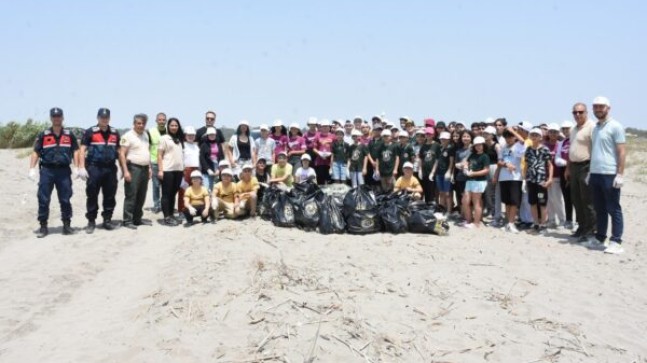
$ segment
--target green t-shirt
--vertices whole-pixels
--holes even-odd
[[[148,130],[150,141],[150,151],[151,161],[154,165],[158,163],[158,149],[160,141],[161,136],[166,134],[166,131],[160,131],[158,127],[153,127]]]
[[[468,158],[469,171],[480,171],[485,168],[490,166],[490,159],[488,155],[484,153],[479,154],[473,153]],[[481,176],[473,177],[469,177],[468,180],[483,181],[487,180],[487,175],[483,175]]]
[[[362,172],[364,160],[367,154],[367,146],[360,144],[354,144],[349,146],[349,160],[350,158],[349,170],[353,172]]]
[[[380,176],[385,177],[392,175],[395,167],[395,161],[398,156],[398,148],[396,144],[391,143],[387,145],[383,143],[379,153],[379,170]]]
[[[420,157],[423,176],[427,176],[431,173],[434,164],[436,160],[440,149],[440,145],[435,142],[431,144],[425,144],[420,147],[419,157]]]
[[[439,145],[436,156],[438,163],[436,174],[440,175],[444,175],[448,171],[450,162],[450,158],[455,157],[455,150],[453,146],[449,145],[445,148]]]
[[[403,146],[403,145],[398,143],[397,146],[398,153],[399,159],[399,163],[398,170],[401,175],[402,173],[402,167],[405,162],[411,162],[413,163],[415,157],[415,153],[411,144],[409,143]]]
[[[332,149],[331,151],[335,162],[339,162],[341,161],[345,163],[347,162],[348,156],[348,144],[343,141],[339,141],[335,140],[332,144]]]
[[[378,159],[383,142],[381,138],[377,138],[379,139],[373,139],[369,142],[368,147],[368,152],[374,160]]]

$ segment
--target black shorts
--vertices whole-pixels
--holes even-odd
[[[530,205],[535,205],[546,206],[548,200],[547,189],[543,187],[536,183],[531,182],[527,182],[528,200]]]
[[[506,205],[519,207],[521,203],[522,191],[522,181],[500,181],[500,187],[501,201]]]

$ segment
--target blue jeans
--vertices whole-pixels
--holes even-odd
[[[363,175],[361,171],[351,171],[350,174],[352,187],[355,188],[359,186],[364,185],[364,180]]]
[[[622,243],[623,225],[623,218],[622,209],[620,203],[620,198],[621,190],[613,187],[614,175],[594,174],[590,174],[589,185],[591,189],[593,204],[596,212],[597,220],[597,225],[596,238],[601,242],[605,240],[607,236],[608,222],[608,217],[611,217],[611,222],[612,228],[610,241]]]
[[[346,170],[346,162],[338,161],[334,161],[333,165],[332,166],[332,179],[335,181],[344,181],[347,179]]]
[[[211,194],[214,184],[214,179],[215,177],[208,174],[202,174],[202,178],[203,184],[202,184],[209,192]]]
[[[72,216],[72,206],[70,202],[73,193],[72,189],[71,170],[69,167],[54,168],[41,167],[40,172],[40,178],[38,186],[38,222],[47,222],[49,215],[49,208],[51,197],[54,187],[56,187],[58,199],[60,204],[62,220],[70,220]]]
[[[161,211],[161,184],[159,178],[157,177],[159,169],[157,163],[152,163],[152,188],[153,208]]]

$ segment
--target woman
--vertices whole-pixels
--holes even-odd
[[[290,125],[290,135],[288,141],[288,158],[289,162],[292,166],[294,172],[298,169],[302,159],[302,155],[306,152],[306,140],[302,135],[301,130],[298,124],[294,123]]]
[[[303,154],[301,158],[301,167],[299,167],[294,175],[295,183],[312,182],[316,183],[316,174],[313,168],[310,167],[311,161],[311,157],[307,154]]]
[[[548,204],[547,208],[548,218],[548,224],[549,228],[556,228],[566,222],[563,196],[562,195],[560,169],[556,167],[555,163],[557,155],[557,150],[559,145],[560,129],[558,125],[554,123],[552,123],[547,126],[547,140],[544,144],[550,152],[553,169],[555,172],[552,183],[548,189]]]
[[[498,160],[498,156],[500,152],[501,147],[496,136],[497,132],[495,127],[491,126],[487,126],[483,132],[485,143],[485,153],[489,156],[490,164],[487,187],[485,191],[484,206],[484,217],[493,217],[493,227],[503,227],[499,223],[501,216],[501,208],[496,206],[496,197],[497,193],[500,193],[497,183],[494,182],[494,176],[496,172]]]
[[[202,175],[200,171],[196,170],[190,174],[191,183],[184,194],[183,201],[187,208],[182,211],[186,220],[185,227],[189,227],[193,225],[193,221],[194,217],[200,217],[203,223],[207,223],[209,216],[212,220],[212,223],[216,221],[210,207],[210,196],[208,191],[202,184]]]
[[[193,172],[200,169],[200,149],[196,140],[196,131],[193,126],[188,126],[184,132],[185,134],[185,140],[183,152],[184,169],[183,176],[184,183],[186,187],[191,186],[191,176]],[[184,194],[185,188],[181,187],[178,192],[178,211],[184,211],[185,206],[184,199]]]
[[[561,183],[560,184],[564,201],[566,220],[564,227],[570,230],[574,228],[573,223],[573,207],[569,182],[566,178],[565,175],[566,168],[569,160],[570,140],[570,133],[571,129],[574,125],[572,121],[567,120],[562,123],[561,127],[561,131],[565,138],[558,144],[558,146],[555,158],[555,165],[557,168],[556,174],[558,178],[560,178]]]
[[[241,167],[247,163],[256,164],[257,153],[256,148],[256,143],[251,139],[248,120],[241,120],[235,133],[231,138],[229,142],[230,158],[230,166],[236,176],[240,175]]]
[[[487,186],[487,180],[490,168],[490,161],[488,156],[485,152],[485,139],[479,136],[475,138],[470,154],[465,165],[462,170],[467,179],[463,201],[463,216],[465,220],[464,228],[469,228],[480,227],[482,215],[482,195]]]
[[[224,158],[224,154],[217,140],[217,136],[216,129],[212,127],[209,127],[206,132],[204,140],[200,147],[200,167],[203,177],[203,184],[211,193],[213,186],[215,177],[219,162]]]
[[[427,205],[431,204],[436,201],[435,194],[436,194],[435,181],[435,177],[432,172],[437,159],[438,151],[440,149],[440,145],[435,140],[435,130],[431,127],[427,127],[424,134],[421,139],[419,134],[417,140],[418,144],[422,140],[427,140],[419,148],[417,155],[417,157],[419,168],[418,175],[421,182],[424,193],[424,198]],[[445,205],[444,199],[442,205]]]
[[[330,173],[332,150],[332,143],[334,140],[334,135],[330,131],[330,121],[323,119],[321,123],[320,133],[315,141],[314,151],[317,156],[314,163],[317,177],[317,184],[322,185],[328,184],[330,177]]]
[[[277,158],[279,153],[283,152],[287,153],[288,149],[288,145],[289,139],[287,135],[287,131],[281,120],[276,120],[271,130],[272,132],[270,137],[275,141],[275,146],[274,153]],[[275,159],[274,162],[278,162]]]
[[[181,184],[184,169],[183,160],[184,134],[179,121],[177,118],[170,118],[167,123],[167,134],[162,136],[158,148],[158,173],[157,177],[161,180],[162,188],[161,204],[164,217],[164,224],[168,226],[178,226],[179,220],[174,217],[175,199]]]
[[[460,140],[455,150],[454,188],[456,195],[456,201],[459,214],[465,214],[466,211],[460,212],[460,207],[462,203],[467,180],[465,172],[468,168],[468,159],[471,154],[472,135],[469,131],[465,130],[460,135]]]

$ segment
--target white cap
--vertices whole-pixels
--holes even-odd
[[[491,117],[487,117],[489,118],[486,118],[484,122],[488,124],[494,123],[495,122],[495,118]]]
[[[192,126],[186,126],[188,127],[184,128],[184,134],[187,135],[195,135],[196,133],[196,131],[194,127]]]
[[[398,132],[398,134],[401,130],[396,126],[394,126],[390,128],[390,131],[393,132]]]
[[[191,179],[196,178],[200,178],[201,180],[202,176],[202,175],[200,171],[196,170],[195,170],[191,172],[190,177]]]
[[[560,131],[560,128],[558,124],[556,123],[551,123],[547,125],[549,131]]]
[[[247,169],[252,170],[255,168],[250,164],[246,164],[242,166],[242,170],[246,170]]]
[[[381,136],[390,136],[392,135],[390,130],[386,129],[384,129],[383,131],[382,129]]]
[[[216,129],[212,127],[208,127],[206,131],[206,135],[216,135]]]
[[[597,96],[593,101],[593,105],[603,105],[610,106],[610,102],[608,98],[603,96]]]
[[[474,145],[479,144],[483,144],[485,143],[485,139],[481,136],[478,136],[474,138],[473,143]]]
[[[362,135],[361,131],[357,130],[358,129],[353,129],[351,132],[351,136],[360,136]]]
[[[492,126],[487,126],[484,130],[483,132],[488,134],[495,135],[496,133],[496,128]]]
[[[317,118],[315,117],[309,117],[308,122],[307,120],[307,125],[316,125],[317,123]]]
[[[440,139],[447,139],[447,140],[451,139],[451,135],[450,133],[445,131],[446,132],[441,132],[439,138]]]
[[[301,156],[301,160],[306,160],[311,161],[311,156],[309,154],[305,153]]]
[[[403,169],[404,169],[408,168],[413,169],[413,164],[410,162],[405,162],[403,165]]]
[[[269,131],[269,128],[267,124],[264,124],[260,125],[259,129],[262,131],[263,130]]]
[[[287,152],[283,151],[282,151],[278,153],[277,157],[279,156],[283,156],[287,157]]]
[[[229,161],[228,161],[225,159],[224,159],[220,161],[218,165],[220,166],[218,167],[222,167],[224,166],[229,167],[230,165]]]
[[[274,127],[279,127],[283,126],[283,124],[282,120],[278,119],[274,121],[273,126]]]
[[[299,129],[300,129],[300,128],[299,124],[295,123],[293,123],[290,125],[290,129],[294,128]]]
[[[223,169],[220,173],[222,175],[228,175],[233,176],[233,172],[232,169],[228,168]]]
[[[566,128],[571,129],[574,125],[574,123],[573,122],[569,120],[565,120],[561,125],[562,130],[564,128]]]
[[[246,120],[241,120],[239,123],[239,125],[244,125],[249,127],[249,122]]]
[[[329,120],[327,119],[323,119],[321,120],[320,121],[320,126],[324,127],[325,126],[330,126],[331,124]]]
[[[421,128],[420,128],[416,130],[415,134],[418,135],[425,135],[426,133],[425,129]]]
[[[378,119],[376,120],[380,120],[378,121],[381,122],[383,121],[381,116],[377,115],[376,115],[374,116],[373,116],[371,120]]]
[[[541,129],[539,128],[534,128],[529,131],[529,134],[536,134],[542,136],[543,136],[543,133]]]
[[[533,124],[528,121],[523,121],[519,123],[519,127],[524,130],[524,131],[529,132],[533,129]]]

